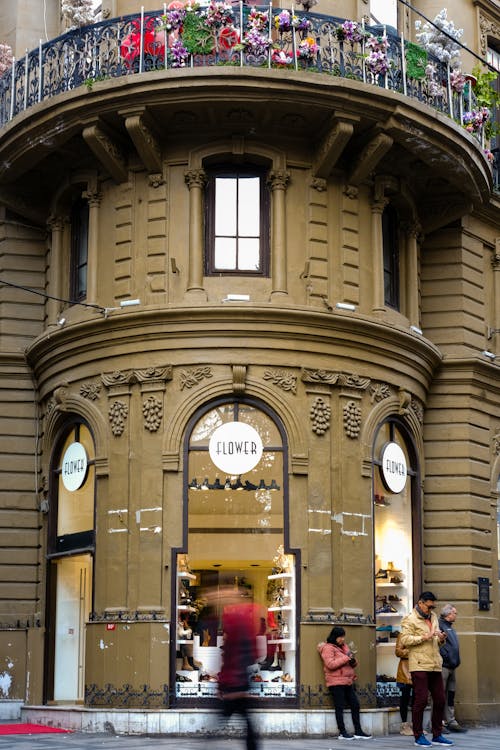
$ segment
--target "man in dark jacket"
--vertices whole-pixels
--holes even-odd
[[[458,612],[453,604],[447,604],[443,606],[440,614],[439,623],[440,630],[446,634],[446,639],[440,646],[440,652],[443,659],[442,673],[446,700],[444,714],[444,721],[445,725],[450,731],[457,732],[463,732],[467,731],[456,721],[455,712],[454,703],[456,688],[456,678],[455,671],[460,664],[460,656],[458,635],[453,627]]]

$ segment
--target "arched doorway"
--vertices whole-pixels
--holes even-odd
[[[296,649],[297,615],[296,598],[296,554],[289,548],[288,523],[287,442],[280,419],[261,403],[247,398],[228,398],[209,404],[196,413],[187,428],[185,445],[184,502],[184,546],[175,552],[174,562],[176,570],[175,604],[177,627],[176,653],[173,662],[175,669],[176,697],[178,701],[206,700],[217,695],[217,674],[220,668],[222,639],[221,626],[222,603],[218,592],[230,586],[238,597],[254,604],[258,659],[253,666],[252,692],[262,698],[290,700],[295,697],[297,680]]]
[[[399,705],[399,690],[396,685],[397,660],[394,649],[402,618],[412,610],[414,598],[421,586],[421,511],[419,470],[416,449],[405,423],[399,417],[390,417],[380,425],[374,438],[372,463],[373,471],[374,546],[375,574],[375,605],[377,672],[377,703],[381,706]]]
[[[46,648],[45,700],[59,702],[84,702],[85,626],[92,610],[93,557],[95,548],[95,452],[94,443],[89,427],[79,418],[66,423],[55,442],[51,467],[48,539],[47,633]]]

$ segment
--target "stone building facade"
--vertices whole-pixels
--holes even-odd
[[[252,686],[264,709],[326,705],[316,645],[340,621],[359,654],[362,705],[383,709],[396,703],[394,634],[422,588],[458,607],[462,662],[456,713],[465,722],[495,722],[500,710],[498,495],[500,468],[500,258],[499,197],[483,143],[431,104],[373,81],[277,67],[207,65],[164,70],[133,69],[121,76],[94,75],[80,85],[31,103],[28,81],[26,102],[0,129],[0,649],[3,698],[31,705],[146,706],[173,709],[211,705],[220,661],[220,602],[210,596],[227,585],[257,607],[260,656]],[[461,0],[453,4],[453,21],[467,30],[463,41],[481,59],[500,48],[500,13],[496,2]],[[313,12],[370,24],[370,2],[321,2]],[[10,40],[19,60],[27,39],[20,3],[9,3]],[[104,21],[140,11],[134,3],[102,2]],[[417,15],[398,2],[398,31],[411,39]],[[442,3],[415,0],[413,7],[433,19]],[[41,21],[31,14],[28,48],[37,49]],[[57,3],[48,3],[53,37],[60,32]],[[464,51],[464,69],[478,62]]]

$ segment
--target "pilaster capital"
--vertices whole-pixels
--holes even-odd
[[[185,182],[189,189],[190,190],[194,188],[203,189],[207,182],[207,176],[205,170],[201,169],[194,169],[186,171],[184,176]]]
[[[269,174],[268,178],[267,183],[271,191],[273,192],[276,190],[286,190],[287,187],[290,180],[290,173],[285,170],[272,170]]]

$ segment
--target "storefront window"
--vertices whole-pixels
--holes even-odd
[[[248,403],[232,402],[222,404],[208,411],[193,426],[188,444],[187,503],[187,548],[177,555],[177,631],[176,676],[177,696],[181,698],[208,698],[217,694],[217,677],[222,657],[222,613],[228,597],[253,605],[257,658],[252,667],[251,691],[259,696],[288,698],[295,695],[295,559],[285,549],[286,535],[283,439],[277,424],[268,414]]]
[[[392,421],[383,424],[378,432],[374,447],[373,476],[375,582],[375,604],[377,667],[377,699],[379,705],[398,705],[399,691],[396,685],[397,660],[394,649],[402,618],[412,610],[414,591],[414,537],[413,533],[414,519],[412,492],[415,475],[407,445],[400,428]]]

